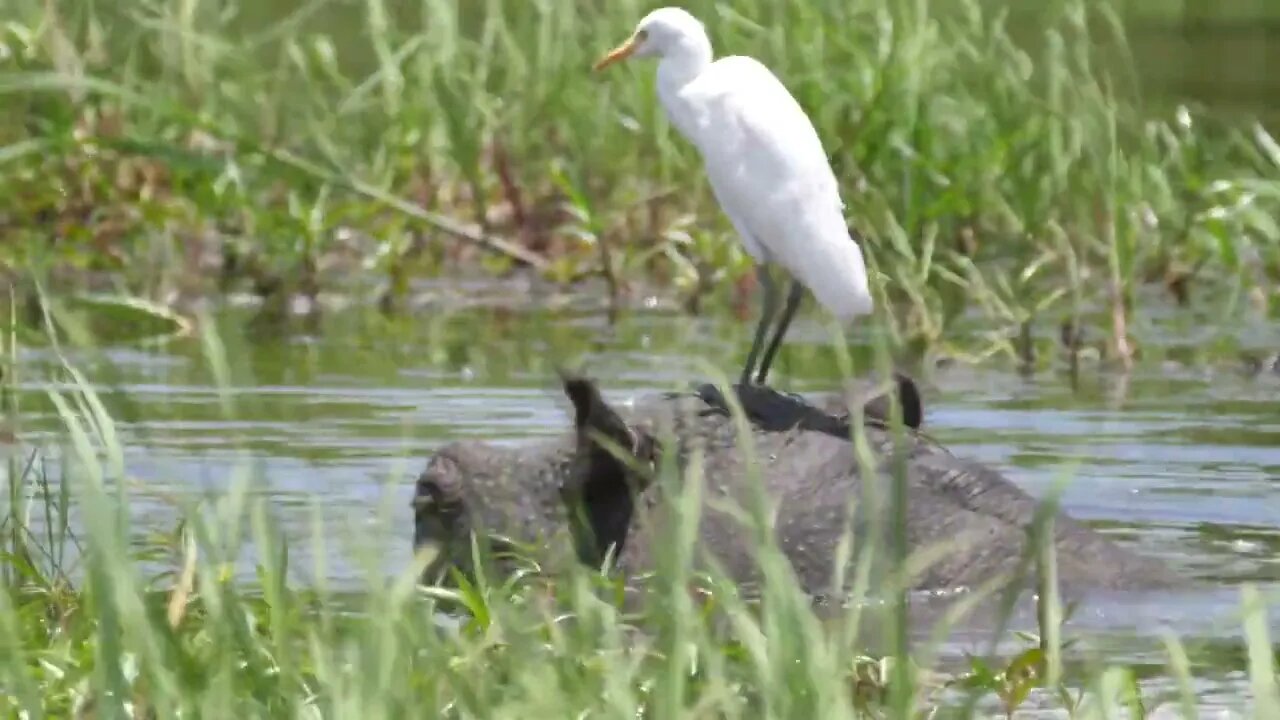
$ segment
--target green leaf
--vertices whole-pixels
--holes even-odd
[[[62,300],[66,310],[79,316],[92,330],[95,340],[102,342],[113,342],[160,341],[187,334],[193,329],[191,321],[166,307],[137,297],[102,294],[77,294]]]

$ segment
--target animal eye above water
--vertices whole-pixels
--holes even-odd
[[[648,34],[647,30],[641,29],[636,31],[635,36],[635,40],[638,42],[643,42],[647,40]]]

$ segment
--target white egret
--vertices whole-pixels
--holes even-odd
[[[806,286],[824,307],[844,323],[873,310],[863,256],[845,222],[837,181],[813,124],[787,89],[763,64],[747,56],[727,56],[713,62],[712,46],[702,23],[682,8],[666,7],[652,11],[640,21],[630,38],[596,62],[595,71],[629,57],[658,57],[657,94],[672,125],[700,151],[714,195],[755,262],[763,293],[762,312],[741,378],[741,386],[747,386],[770,323],[778,310],[779,296],[768,265],[780,265],[792,276],[792,282],[775,332],[762,357],[754,382],[762,386]]]

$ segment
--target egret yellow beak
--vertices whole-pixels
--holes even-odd
[[[638,39],[634,35],[626,41],[608,53],[595,63],[593,67],[593,71],[599,71],[609,66],[626,58],[633,53],[638,44]]]

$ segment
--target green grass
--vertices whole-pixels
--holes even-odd
[[[941,664],[929,642],[907,646],[908,629],[892,602],[885,618],[890,655],[866,656],[858,618],[870,611],[855,603],[833,617],[816,615],[798,592],[778,548],[759,540],[764,573],[758,603],[743,602],[722,577],[692,572],[700,489],[696,464],[683,476],[664,466],[660,482],[672,483],[672,545],[651,581],[657,604],[636,612],[621,609],[613,584],[583,567],[540,572],[531,550],[527,572],[511,578],[481,575],[446,587],[418,587],[420,564],[387,570],[380,544],[409,542],[390,504],[404,502],[407,479],[393,477],[386,500],[372,505],[358,532],[379,539],[346,549],[344,528],[315,523],[310,529],[312,568],[297,569],[297,551],[276,523],[269,500],[252,490],[262,480],[247,471],[225,479],[225,491],[207,498],[172,497],[173,528],[137,527],[130,504],[141,487],[126,474],[120,437],[94,386],[58,349],[75,334],[62,331],[52,346],[63,360],[47,392],[63,425],[45,446],[10,445],[4,512],[0,520],[0,713],[26,717],[777,717],[968,717],[973,708],[996,714],[1029,702],[1067,709],[1073,718],[1142,717],[1163,701],[1196,708],[1195,674],[1239,671],[1250,679],[1251,706],[1261,718],[1280,708],[1274,651],[1267,633],[1265,597],[1245,585],[1240,616],[1247,642],[1206,665],[1175,637],[1167,637],[1168,667],[1155,669],[1180,689],[1155,696],[1137,681],[1152,673],[1080,652],[1061,634],[1052,583],[1047,584],[1043,638],[1026,636],[1019,651],[975,657],[966,667]],[[5,336],[5,419],[21,438],[16,334]],[[209,323],[201,323],[206,363],[222,388],[230,386],[231,362]],[[332,588],[326,568],[340,556],[366,572],[354,587]],[[854,596],[895,592],[859,577]],[[959,603],[959,608],[998,602],[999,597],[978,591]],[[902,554],[901,538],[886,547],[858,547],[854,552]],[[235,419],[236,399],[228,392],[218,404],[225,419]],[[759,524],[763,506],[746,508],[745,521]],[[248,552],[252,580],[235,570]],[[706,588],[698,603],[686,588]],[[893,508],[906,500],[891,492]]]
[[[0,258],[11,270],[55,278],[62,290],[103,273],[126,292],[165,302],[239,288],[259,293],[278,311],[288,295],[343,290],[377,281],[384,310],[399,309],[414,276],[469,272],[500,276],[525,267],[561,284],[602,276],[613,300],[638,284],[656,283],[698,307],[743,302],[733,288],[751,268],[706,188],[695,154],[662,120],[648,64],[593,76],[590,61],[626,34],[647,6],[627,1],[604,10],[568,0],[467,5],[431,0],[408,4],[311,2],[288,7],[207,0],[90,3],[19,0],[0,32],[0,221],[7,237]],[[1190,108],[1167,115],[1139,102],[1120,18],[1106,3],[1066,0],[1043,5],[1031,23],[995,2],[862,0],[783,4],[755,0],[732,4],[688,3],[707,23],[719,51],[756,55],[779,74],[814,118],[845,189],[851,221],[862,233],[895,343],[979,356],[1022,356],[1017,340],[1025,325],[1055,329],[1065,320],[1102,326],[1108,358],[1127,360],[1129,321],[1150,306],[1189,299],[1217,317],[1275,313],[1274,284],[1280,273],[1280,145],[1260,127]],[[981,333],[956,328],[967,317],[979,320]]]

